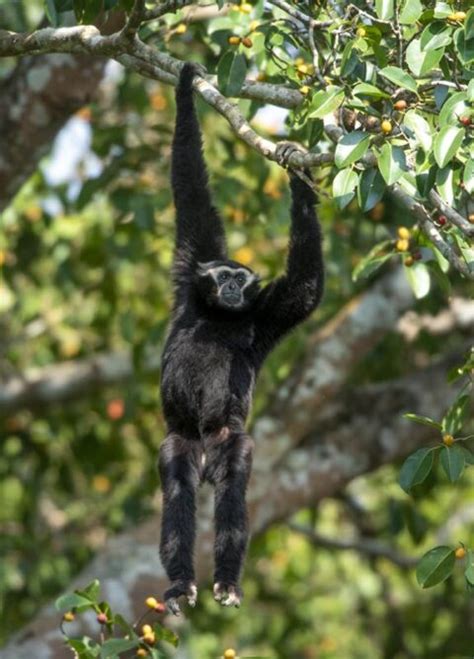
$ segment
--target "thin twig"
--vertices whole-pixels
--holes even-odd
[[[135,0],[134,4],[126,22],[120,33],[122,37],[126,38],[133,41],[144,19],[145,13],[145,0]]]
[[[470,237],[474,236],[474,225],[470,223],[452,207],[446,204],[438,194],[433,189],[428,196],[430,203],[443,214],[446,216],[451,223],[459,228],[465,235]]]

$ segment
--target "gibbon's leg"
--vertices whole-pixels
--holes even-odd
[[[249,534],[248,516],[245,498],[247,485],[251,472],[253,441],[246,433],[232,432],[227,434],[219,433],[215,441],[206,442],[206,465],[204,477],[215,485],[215,547],[214,598],[225,606],[240,606],[242,595],[239,583],[247,547]]]
[[[200,442],[184,438],[176,433],[171,433],[166,438],[160,448],[159,459],[159,468],[163,493],[163,504],[161,526],[160,553],[161,560],[171,583],[164,596],[168,609],[175,615],[179,615],[180,607],[177,600],[181,596],[185,596],[192,607],[196,604],[197,590],[194,580],[193,554],[195,535],[196,491],[200,481],[199,468],[202,450]]]

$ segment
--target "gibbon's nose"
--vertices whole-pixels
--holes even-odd
[[[238,290],[238,287],[235,281],[234,280],[230,280],[227,287],[230,292],[234,292]]]

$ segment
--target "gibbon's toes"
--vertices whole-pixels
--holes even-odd
[[[195,584],[191,584],[188,591],[187,596],[187,600],[189,605],[193,608],[196,606],[198,592]]]
[[[218,581],[214,586],[213,591],[215,600],[221,603],[222,606],[230,607],[233,606],[239,608],[241,604],[242,596],[242,592],[239,587],[232,585],[225,584]]]
[[[164,601],[169,611],[174,615],[179,616],[181,612],[181,608],[177,600],[181,597],[185,597],[189,605],[193,608],[196,604],[197,598],[197,586],[192,582],[179,581],[171,584],[170,588],[164,593]]]
[[[275,154],[276,160],[281,166],[288,166],[288,162],[293,153],[298,152],[304,154],[305,152],[303,148],[298,144],[293,142],[287,141],[281,141],[276,146],[276,150]]]
[[[171,597],[171,598],[165,600],[165,603],[168,609],[173,615],[178,616],[180,615],[181,611],[180,607],[176,598]]]

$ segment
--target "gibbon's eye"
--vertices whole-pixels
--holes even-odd
[[[230,275],[229,274],[228,272],[223,272],[219,274],[218,279],[219,283],[222,283],[228,280]]]
[[[239,274],[236,279],[239,286],[243,286],[244,285],[246,281],[246,277],[242,274]]]

